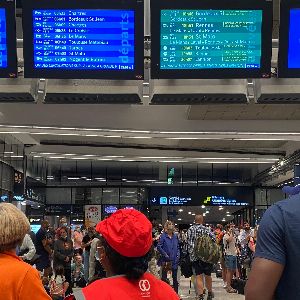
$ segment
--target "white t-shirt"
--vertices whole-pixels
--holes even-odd
[[[226,233],[223,238],[224,247],[225,253],[225,255],[237,256],[236,239],[236,237],[232,237],[234,238],[229,242],[227,241],[230,237],[228,233]]]

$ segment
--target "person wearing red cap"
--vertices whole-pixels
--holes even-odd
[[[108,218],[97,225],[96,230],[101,234],[98,246],[99,259],[103,267],[106,271],[108,278],[95,281],[91,284],[82,290],[74,293],[73,299],[80,300],[138,300],[142,299],[159,300],[179,300],[178,296],[175,292],[169,285],[147,272],[149,262],[153,251],[152,230],[152,225],[145,215],[134,209],[121,209]]]

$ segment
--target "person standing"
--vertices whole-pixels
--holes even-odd
[[[152,226],[149,220],[139,211],[132,209],[121,209],[97,225],[97,231],[101,234],[98,246],[98,252],[100,261],[107,274],[108,278],[97,280],[81,290],[75,291],[73,299],[80,300],[108,300],[138,300],[142,299],[157,300],[179,300],[179,297],[171,287],[151,274],[147,272],[148,264],[152,254],[152,247],[153,243],[152,236]]]
[[[237,268],[237,252],[238,254],[237,245],[237,240],[235,236],[235,226],[232,222],[231,224],[226,225],[226,232],[224,236],[223,240],[225,255],[225,264],[227,271],[226,277],[226,281],[227,285],[226,290],[229,293],[236,293],[237,291],[231,287],[231,283],[233,278],[233,274],[236,272]]]
[[[26,262],[30,262],[34,257],[36,253],[36,250],[32,240],[29,234],[26,234],[20,247],[19,250],[18,256],[24,261]]]
[[[73,233],[74,249],[74,253],[82,255],[83,253],[82,246],[81,248],[83,238],[83,234],[81,230],[80,226],[76,226],[76,227]]]
[[[41,223],[41,227],[38,231],[36,235],[36,244],[35,246],[36,250],[36,254],[40,256],[40,257],[36,264],[36,268],[41,272],[43,272],[43,276],[48,278],[51,271],[51,259],[53,255],[53,252],[49,244],[47,236],[47,232],[49,227],[49,224],[47,220],[43,220]]]
[[[66,292],[71,292],[71,285],[72,281],[71,270],[71,262],[73,255],[73,244],[69,237],[68,239],[67,228],[63,227],[61,227],[58,240],[55,241],[54,246],[54,259],[53,263],[54,269],[60,267],[58,266],[63,266],[64,270],[64,274],[66,278],[66,280],[69,284],[68,291]]]
[[[22,242],[25,236],[30,231],[30,227],[27,217],[18,209],[14,205],[7,203],[1,203],[0,206],[0,288],[0,300],[51,300],[44,288],[38,271],[28,264],[22,261],[16,254],[16,249]]]
[[[161,256],[157,264],[162,267],[162,275],[161,279],[166,282],[167,280],[167,275],[168,271],[172,271],[173,284],[173,288],[178,295],[178,282],[177,275],[178,267],[180,256],[180,250],[178,236],[175,232],[174,225],[172,221],[167,221],[165,225],[165,232],[161,236],[159,240],[157,248]]]
[[[300,269],[300,253],[299,249],[300,241],[300,233],[299,229],[300,223],[300,194],[297,194],[285,200],[277,202],[265,212],[259,226],[255,251],[255,256],[248,281],[246,287],[246,300],[293,300],[300,299],[299,271]]]
[[[199,300],[204,300],[204,286],[203,273],[205,276],[205,284],[208,290],[208,295],[207,300],[212,300],[213,296],[212,287],[212,279],[211,274],[213,270],[213,264],[205,262],[196,257],[195,252],[196,242],[199,237],[204,236],[209,236],[213,242],[217,242],[215,236],[211,231],[211,230],[203,225],[204,219],[202,215],[195,215],[195,224],[190,227],[187,233],[188,247],[191,262],[192,262],[193,273],[194,273],[196,277],[195,280],[195,284],[197,296]]]
[[[96,236],[95,235],[95,228],[91,226],[91,227],[88,228],[88,230],[87,234],[83,237],[82,244],[82,248],[84,248],[84,254],[83,252],[84,258],[84,274],[86,282],[88,282],[89,278],[89,261],[91,246],[93,240]]]

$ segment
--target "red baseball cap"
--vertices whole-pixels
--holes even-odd
[[[153,243],[152,236],[152,225],[145,215],[134,209],[120,209],[108,218],[98,223],[96,227],[97,232],[99,232],[113,249],[123,256],[128,257],[142,257],[148,253]]]

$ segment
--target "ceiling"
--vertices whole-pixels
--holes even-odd
[[[182,207],[173,207],[165,208],[172,212],[176,211],[176,218],[173,219],[176,224],[192,224],[196,216],[192,214],[204,214],[204,223],[230,222],[233,218],[233,213],[243,208],[244,207],[238,207],[238,208],[233,206],[223,207],[221,209],[217,206],[196,207],[194,206],[186,206]]]
[[[14,80],[8,79],[0,79],[0,90],[7,92],[30,92],[35,95],[36,103],[0,104],[0,134],[6,141],[11,135],[21,143],[31,146],[26,149],[26,154],[36,159],[44,157],[52,161],[78,159],[127,162],[147,162],[165,163],[170,162],[187,163],[227,163],[242,169],[252,168],[257,173],[269,167],[280,159],[300,148],[300,104],[294,104],[257,104],[256,101],[261,94],[300,93],[300,79],[269,79],[250,82],[246,80],[147,80],[147,69],[145,81],[80,80],[53,80],[43,81],[20,78]],[[143,101],[143,105],[119,105],[109,104],[105,105],[81,104],[46,104],[42,101],[46,93],[101,93],[114,94],[133,93],[138,94]],[[244,94],[249,96],[247,104],[217,105],[149,105],[152,94],[180,94],[199,93]],[[274,25],[273,38],[278,38],[279,8],[279,0],[274,0]],[[21,14],[17,16],[17,36],[22,39],[22,29]],[[273,63],[276,64],[278,50],[273,46]],[[20,63],[23,57],[21,47],[18,51]],[[148,34],[148,28],[146,19],[144,31]],[[147,9],[149,3],[145,0]]]

